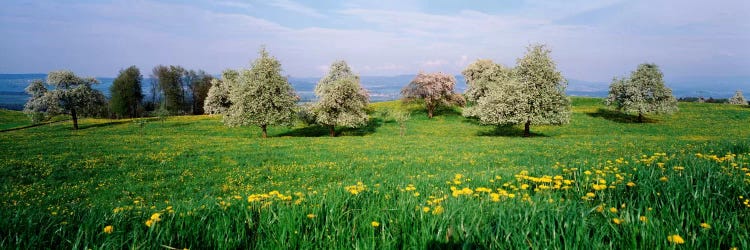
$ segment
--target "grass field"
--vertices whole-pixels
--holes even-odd
[[[650,116],[647,123],[634,123],[635,117],[616,113],[601,106],[602,99],[574,98],[571,124],[564,126],[532,126],[533,138],[522,138],[520,127],[485,127],[462,117],[457,110],[443,109],[431,120],[416,106],[395,102],[373,103],[369,126],[357,129],[339,129],[340,137],[327,137],[327,128],[298,126],[269,128],[269,139],[261,139],[259,128],[226,128],[218,116],[187,116],[143,123],[126,120],[82,119],[80,130],[73,131],[70,121],[0,133],[0,248],[137,248],[154,249],[253,248],[266,249],[289,248],[501,248],[583,248],[653,249],[660,248],[717,249],[750,249],[750,108],[729,105],[680,103],[680,112],[670,116]],[[384,114],[396,109],[412,110],[405,137],[399,136],[399,126]],[[0,119],[4,127],[18,114],[2,111]]]

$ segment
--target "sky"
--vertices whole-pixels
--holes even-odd
[[[550,1],[537,0],[501,1],[465,1],[355,0],[351,1],[235,0],[122,0],[106,1],[40,0],[28,1],[0,0],[0,73],[43,73],[60,69],[69,69],[83,76],[113,77],[122,69],[136,64],[147,77],[155,65],[176,65],[217,74],[226,69],[248,68],[262,45],[281,61],[284,74],[297,77],[321,77],[334,60],[346,60],[357,74],[371,76],[387,76],[439,71],[458,75],[470,63],[481,57],[512,67],[530,44],[546,44],[564,77],[579,80],[609,82],[614,76],[626,76],[641,63],[657,63],[667,77],[725,77],[750,75],[750,0],[709,1],[613,0],[592,1],[588,0]]]

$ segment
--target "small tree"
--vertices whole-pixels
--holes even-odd
[[[232,104],[228,110],[223,122],[229,126],[239,126],[258,125],[262,130],[263,139],[267,137],[267,126],[274,125],[291,124],[295,111],[295,105],[298,99],[291,85],[281,73],[281,64],[277,59],[269,55],[265,48],[260,48],[259,57],[252,64],[251,69],[241,71],[236,86],[231,86],[229,98]]]
[[[524,137],[530,137],[530,124],[541,124],[560,125],[568,123],[570,118],[570,101],[565,93],[566,82],[559,71],[557,71],[555,63],[549,55],[550,51],[543,45],[535,45],[527,47],[527,55],[517,60],[517,66],[513,69],[507,69],[500,65],[492,66],[482,61],[482,70],[475,70],[476,66],[471,65],[463,72],[467,75],[468,87],[474,91],[470,98],[477,104],[464,110],[464,116],[477,117],[483,124],[506,125],[524,124]],[[476,72],[480,72],[477,77]],[[476,63],[472,65],[480,65]]]
[[[111,94],[110,105],[111,111],[120,116],[127,116],[133,118],[138,116],[139,108],[143,99],[142,88],[142,76],[139,70],[136,66],[130,66],[129,68],[120,71],[119,75],[114,80],[110,90]]]
[[[229,96],[230,92],[230,86],[236,85],[237,80],[239,76],[239,72],[232,70],[225,70],[222,75],[222,79],[212,79],[210,88],[205,99],[204,110],[206,114],[225,114],[231,105],[231,102]]]
[[[411,114],[408,112],[400,110],[399,110],[390,114],[394,120],[398,123],[400,130],[400,136],[404,137],[406,130],[406,123],[410,118]]]
[[[480,59],[467,66],[467,68],[461,73],[464,75],[467,85],[465,93],[467,104],[474,104],[482,97],[483,97],[488,90],[493,84],[504,81],[513,75],[512,69],[507,68],[488,59]]]
[[[662,74],[657,65],[645,63],[638,66],[637,70],[632,72],[630,78],[615,78],[610,86],[609,94],[606,100],[606,105],[615,107],[622,112],[632,114],[638,114],[638,122],[643,122],[644,115],[653,113],[660,114],[670,114],[678,111],[677,101],[673,95],[671,89],[665,86]]]
[[[734,96],[729,99],[728,102],[729,104],[740,105],[744,105],[748,104],[747,100],[744,97],[741,90],[737,90],[734,95]]]
[[[369,102],[369,95],[365,89],[361,87],[358,76],[354,75],[345,61],[336,61],[331,66],[327,75],[318,82],[315,89],[315,94],[319,97],[319,101],[313,106],[316,121],[320,124],[329,127],[330,136],[335,137],[335,126],[358,127],[367,124],[368,116],[365,110]]]
[[[158,65],[153,70],[153,76],[158,80],[159,89],[162,93],[163,98],[162,102],[166,109],[173,114],[176,114],[182,111],[185,101],[185,90],[183,87],[183,77],[185,69],[179,66],[168,66]]]
[[[100,113],[105,101],[104,95],[99,91],[92,88],[91,84],[99,84],[95,78],[80,78],[70,71],[53,71],[48,74],[46,83],[55,88],[48,91],[40,81],[34,81],[26,90],[32,93],[32,97],[26,105],[28,112],[43,112],[50,116],[61,114],[70,114],[73,121],[73,128],[78,130],[78,116]]]
[[[435,73],[428,73],[420,72],[410,83],[401,90],[404,102],[408,102],[417,99],[423,99],[428,113],[428,118],[432,118],[436,107],[440,105],[450,105],[454,104],[461,105],[465,104],[462,96],[454,92],[454,88],[456,80],[453,76],[441,72]]]

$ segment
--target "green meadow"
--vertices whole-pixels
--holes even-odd
[[[126,248],[149,249],[331,249],[435,248],[494,249],[651,249],[674,248],[697,249],[750,249],[750,108],[735,105],[679,103],[680,111],[671,116],[648,116],[646,123],[635,123],[636,118],[607,109],[598,98],[573,98],[571,123],[564,126],[531,126],[532,138],[522,138],[522,128],[484,126],[461,116],[458,109],[440,109],[432,120],[419,105],[396,102],[371,103],[369,124],[361,128],[337,128],[338,137],[328,137],[328,128],[302,125],[269,128],[269,138],[263,140],[257,127],[227,128],[218,116],[175,116],[162,121],[148,118],[132,120],[82,119],[78,131],[67,121],[0,133],[0,248],[5,249],[115,249]],[[0,130],[29,125],[22,113],[4,110],[0,112]],[[400,126],[389,115],[398,109],[412,112],[402,137]]]

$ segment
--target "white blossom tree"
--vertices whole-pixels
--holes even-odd
[[[433,73],[428,73],[420,72],[410,83],[401,90],[401,93],[405,102],[419,99],[423,100],[428,114],[428,118],[432,118],[434,114],[434,110],[440,105],[463,105],[465,101],[461,95],[455,93],[455,77],[441,72]]]
[[[729,104],[740,105],[744,105],[749,104],[743,95],[741,90],[737,90],[734,95],[734,96],[729,99],[728,102]]]
[[[83,116],[97,113],[101,111],[101,107],[106,104],[105,96],[99,91],[92,88],[92,84],[98,84],[98,80],[92,77],[84,78],[79,77],[70,71],[63,70],[50,72],[47,77],[47,84],[54,88],[48,91],[41,81],[34,81],[26,90],[33,95],[25,106],[26,113],[37,113],[42,112],[47,116],[51,116],[59,114],[69,114],[73,121],[73,129],[79,129],[78,122],[79,115]]]
[[[241,126],[258,125],[262,130],[263,139],[267,137],[267,126],[272,125],[280,125],[291,124],[295,111],[295,106],[298,99],[291,85],[281,73],[281,64],[277,59],[269,55],[265,48],[260,48],[259,57],[252,64],[251,69],[241,71],[235,85],[229,84],[230,88],[229,99],[232,104],[229,108],[224,118],[224,123],[229,126]]]
[[[312,106],[315,117],[317,123],[328,127],[330,136],[335,137],[335,126],[354,127],[359,127],[365,125],[369,119],[366,110],[369,103],[369,95],[365,89],[361,87],[359,77],[353,74],[350,68],[345,61],[336,61],[331,66],[327,75],[322,78],[316,86],[315,93],[319,99],[317,103]]]
[[[237,85],[237,80],[239,76],[239,72],[232,70],[225,70],[222,74],[222,79],[211,79],[211,87],[208,92],[204,105],[204,112],[208,114],[225,114],[231,105],[232,104],[229,97],[230,91],[230,86]]]
[[[507,125],[524,124],[524,137],[530,136],[530,125],[535,124],[561,125],[570,122],[570,101],[565,92],[567,82],[556,68],[556,64],[549,55],[550,51],[543,45],[535,45],[527,47],[527,54],[518,60],[515,68],[511,70],[500,65],[492,65],[491,61],[478,61],[471,65],[463,72],[469,86],[467,97],[475,104],[463,110],[465,116],[478,118],[482,124],[501,125]]]
[[[657,65],[645,63],[638,66],[636,70],[632,72],[630,78],[615,78],[610,86],[609,94],[606,103],[609,106],[615,106],[615,108],[625,113],[638,115],[638,122],[643,122],[644,115],[649,114],[670,114],[678,111],[677,101],[673,95],[671,89],[665,86],[662,74]]]

